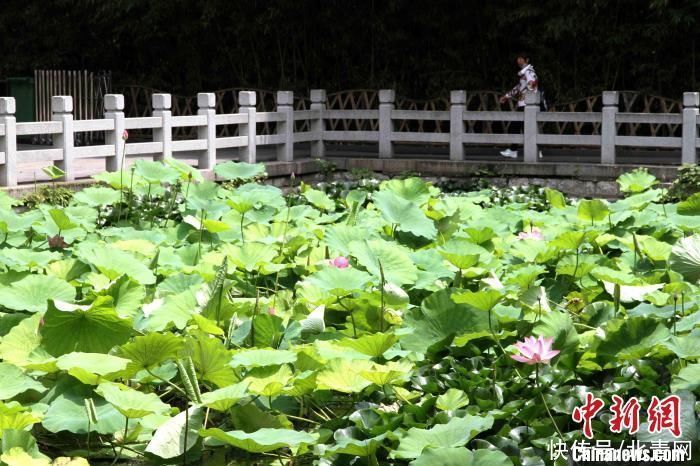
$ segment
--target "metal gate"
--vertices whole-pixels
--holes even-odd
[[[112,88],[112,82],[111,71],[89,72],[85,70],[78,71],[68,70],[34,70],[35,115],[37,121],[48,121],[52,119],[51,108],[51,97],[60,95],[73,97],[74,120],[99,119],[103,117],[103,103],[104,95],[110,93]],[[85,132],[75,134],[75,145],[87,145],[104,141],[104,132]],[[48,144],[52,143],[50,135],[40,135],[35,138],[34,143],[43,144]]]

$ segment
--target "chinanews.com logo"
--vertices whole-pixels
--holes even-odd
[[[648,434],[671,435],[674,440],[656,440],[648,442],[633,440],[612,443],[610,440],[594,440],[593,419],[605,406],[605,402],[588,392],[584,404],[575,408],[572,414],[573,421],[581,424],[584,440],[577,440],[569,444],[560,439],[558,442],[550,441],[549,448],[549,460],[555,461],[563,459],[576,464],[603,462],[640,463],[655,463],[667,465],[678,464],[696,464],[692,456],[692,442],[682,440],[681,399],[678,395],[671,395],[663,399],[653,396],[646,409],[646,418],[647,422],[644,426]],[[643,407],[636,397],[626,400],[616,395],[612,396],[613,403],[610,407],[611,416],[608,422],[610,432],[618,434],[626,432],[630,435],[636,435],[640,429],[640,413]]]

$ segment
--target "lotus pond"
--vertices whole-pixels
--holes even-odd
[[[8,465],[70,464],[169,464],[468,465],[491,466],[552,464],[550,444],[583,440],[582,424],[571,417],[591,393],[607,406],[588,418],[596,440],[683,440],[698,445],[697,396],[700,392],[700,313],[697,294],[700,274],[700,194],[679,203],[660,203],[663,193],[652,176],[640,169],[619,178],[624,200],[569,200],[555,190],[541,190],[543,202],[496,198],[490,190],[449,195],[416,177],[361,184],[332,195],[300,183],[288,194],[259,182],[264,167],[230,162],[215,167],[223,185],[203,180],[197,172],[173,160],[165,164],[143,161],[126,171],[96,176],[103,184],[79,191],[65,207],[42,204],[27,210],[5,195],[0,196],[0,359],[0,461]],[[680,435],[648,428],[647,405],[677,394]],[[641,403],[639,432],[610,431],[612,395]]]

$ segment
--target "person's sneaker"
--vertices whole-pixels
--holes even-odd
[[[507,149],[505,150],[500,152],[501,155],[508,158],[517,158],[517,151],[509,150],[511,149]]]

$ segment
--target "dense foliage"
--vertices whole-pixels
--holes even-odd
[[[322,87],[331,90],[390,87],[413,98],[447,96],[450,89],[501,90],[514,85],[514,54],[523,49],[529,50],[549,97],[564,101],[610,90],[631,89],[680,98],[682,92],[697,89],[697,19],[700,15],[700,4],[696,1],[670,2],[666,0],[551,0],[455,1],[423,2],[360,0],[349,6],[344,0],[273,1],[183,0],[171,1],[109,0],[5,0],[0,18],[0,38],[5,56],[0,65],[0,77],[31,75],[34,69],[70,69],[113,70],[116,83],[145,85],[178,94],[193,95],[197,92],[233,87],[288,89],[306,93],[309,88]]]
[[[700,311],[697,299],[700,270],[700,196],[675,204],[659,204],[662,193],[648,173],[636,170],[618,180],[627,198],[613,203],[596,200],[567,201],[558,191],[544,190],[544,204],[529,210],[529,202],[494,202],[489,190],[447,196],[419,178],[389,180],[365,188],[359,184],[333,198],[304,184],[287,197],[277,188],[247,181],[263,175],[263,167],[230,162],[216,166],[217,176],[232,181],[230,189],[201,179],[195,170],[169,159],[166,164],[142,161],[124,172],[98,175],[103,185],[83,189],[63,208],[43,204],[18,215],[9,196],[0,196],[0,227],[4,234],[0,251],[0,379],[0,461],[6,464],[50,464],[46,456],[82,457],[94,462],[120,458],[143,463],[184,463],[202,460],[207,464],[251,461],[284,464],[543,465],[549,441],[581,439],[581,427],[570,416],[590,392],[610,403],[612,395],[638,398],[643,403],[675,393],[682,397],[682,439],[698,441],[695,395],[700,394]],[[551,361],[533,366],[512,360],[516,342],[530,336],[552,337],[555,354]],[[628,436],[609,432],[602,412],[593,423],[597,438],[619,440]],[[642,428],[635,438],[651,439]]]

